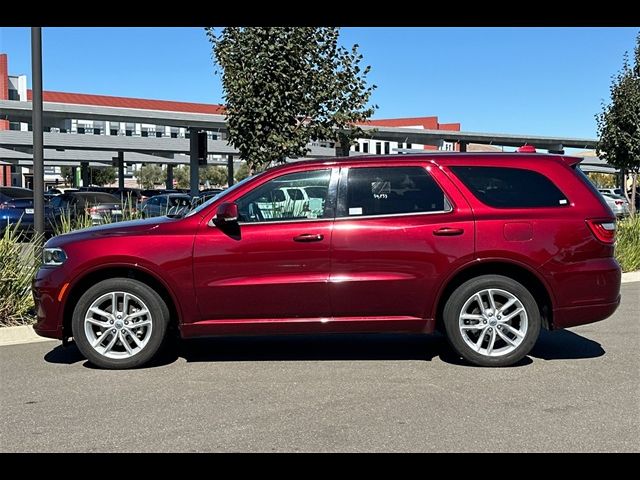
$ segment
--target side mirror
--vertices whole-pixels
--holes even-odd
[[[212,224],[219,226],[227,225],[237,223],[238,219],[238,208],[236,203],[222,203],[218,208],[216,212],[216,216],[212,220]]]

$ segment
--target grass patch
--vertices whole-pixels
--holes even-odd
[[[640,215],[636,215],[617,222],[617,238],[615,248],[615,256],[622,268],[622,272],[627,272],[640,270]]]

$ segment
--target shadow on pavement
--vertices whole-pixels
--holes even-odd
[[[158,367],[170,364],[182,357],[188,362],[297,361],[378,360],[420,360],[429,361],[436,357],[449,364],[468,366],[469,364],[452,350],[442,335],[376,334],[344,334],[340,335],[313,335],[224,337],[193,339],[185,341],[173,340],[166,347],[146,368]],[[570,331],[563,330],[555,332],[542,331],[539,339],[529,356],[516,363],[514,367],[525,366],[533,363],[531,357],[547,360],[561,360],[599,357],[606,353],[600,344]],[[70,364],[82,361],[87,368],[94,368],[80,353],[74,343],[66,347],[58,346],[46,354],[44,358],[49,363]]]

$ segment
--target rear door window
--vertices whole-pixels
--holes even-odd
[[[453,172],[473,194],[476,198],[487,205],[498,208],[520,208],[555,207],[568,205],[568,199],[547,177],[535,171],[517,168],[473,166],[454,166],[450,168]]]
[[[340,212],[340,216],[350,217],[449,211],[451,207],[442,190],[436,183],[424,167],[366,167],[364,168],[350,168],[348,172],[347,184],[346,205],[345,211]]]

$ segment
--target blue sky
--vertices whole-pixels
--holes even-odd
[[[633,52],[637,28],[413,28],[392,28],[344,28],[340,38],[345,45],[359,44],[366,63],[372,66],[370,81],[378,86],[372,101],[378,105],[377,118],[438,115],[441,122],[461,122],[463,130],[582,137],[596,137],[594,114],[599,112],[602,99],[607,101],[611,77],[621,67],[624,51]],[[45,89],[76,92],[211,103],[222,102],[220,79],[214,73],[210,46],[202,28],[57,28],[43,28],[43,73]],[[12,74],[30,73],[30,30],[26,28],[0,28],[0,52],[9,53],[9,69]]]

